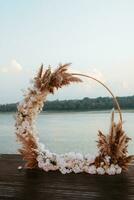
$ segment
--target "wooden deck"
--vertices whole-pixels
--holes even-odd
[[[134,166],[130,167],[128,172],[120,175],[113,176],[103,175],[104,176],[98,175],[89,175],[84,173],[80,174],[74,174],[72,173],[67,175],[63,175],[58,172],[50,172],[46,173],[42,171],[38,170],[25,170],[27,169],[18,170],[17,167],[23,164],[19,155],[0,155],[0,200],[60,200],[91,200],[89,199],[96,200],[134,200]]]

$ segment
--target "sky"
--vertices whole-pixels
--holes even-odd
[[[0,0],[0,104],[11,103],[20,101],[23,97],[23,91],[29,87],[29,83],[36,73],[42,62],[46,68],[50,64],[53,70],[60,63],[72,62],[71,70],[91,75],[99,79],[112,89],[113,93],[117,96],[123,96],[134,95],[134,85],[133,81],[134,71],[134,0],[59,0],[25,0],[21,1],[15,0]],[[82,83],[69,86],[55,92],[55,96],[49,95],[48,100],[61,99],[71,99],[87,97],[110,96],[103,87],[92,81],[84,79]]]

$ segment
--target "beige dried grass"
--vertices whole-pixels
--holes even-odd
[[[99,165],[100,165],[101,162],[105,162],[105,156],[110,156],[110,164],[117,164],[124,170],[128,169],[128,165],[134,160],[134,155],[128,156],[128,144],[131,139],[132,138],[129,138],[123,129],[121,120],[117,123],[114,122],[114,110],[112,113],[111,121],[111,125],[109,133],[107,135],[103,134],[100,130],[98,136],[99,138],[97,142],[98,143],[97,146],[99,150],[100,154],[98,158],[96,158],[96,164]]]

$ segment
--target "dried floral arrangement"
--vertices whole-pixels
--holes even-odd
[[[32,85],[27,91],[24,95],[24,100],[18,104],[18,111],[16,115],[16,124],[15,124],[17,140],[22,144],[21,149],[19,151],[26,163],[26,168],[40,168],[45,171],[54,170],[58,170],[64,174],[72,172],[76,173],[85,172],[91,174],[110,174],[108,175],[120,174],[123,170],[127,170],[129,165],[134,159],[133,155],[129,156],[127,151],[128,145],[130,138],[128,138],[122,127],[122,116],[121,112],[120,107],[117,100],[109,88],[105,84],[93,77],[82,74],[72,73],[68,72],[69,63],[62,65],[60,64],[56,70],[52,72],[50,66],[48,69],[44,70],[42,65],[39,70],[38,74],[36,76],[33,80]],[[112,114],[110,129],[108,134],[106,135],[99,131],[97,145],[98,149],[98,153],[94,156],[89,154],[83,155],[80,153],[71,152],[64,154],[58,154],[50,152],[42,143],[40,143],[35,125],[36,118],[41,111],[46,100],[47,95],[51,93],[54,94],[55,90],[74,82],[82,82],[79,76],[90,78],[96,81],[105,87],[112,96],[114,100],[118,110],[120,119],[118,123],[114,123],[114,111]]]

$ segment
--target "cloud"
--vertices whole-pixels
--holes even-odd
[[[104,83],[106,82],[106,80],[103,75],[98,69],[94,68],[93,69],[93,70],[87,74],[95,78]]]
[[[125,81],[123,81],[122,84],[123,89],[129,89],[129,84]]]
[[[83,71],[73,70],[75,69],[68,70],[72,73],[78,73],[79,75],[79,73],[91,76],[91,77],[95,78],[104,83],[106,82],[106,80],[103,75],[98,69],[94,68],[93,69],[89,71],[90,70]],[[87,80],[88,82],[88,79]]]
[[[4,66],[6,67],[1,67],[0,72],[5,73],[17,73],[22,71],[23,70],[23,66],[22,68],[21,64],[20,64],[15,60],[17,59],[12,59],[10,63],[9,62],[8,67]]]
[[[91,95],[94,96],[96,92],[98,95],[105,94],[105,90],[104,89],[100,84],[95,81],[85,77],[80,77],[83,81],[83,83],[82,84],[78,84],[77,89],[75,87],[75,85],[73,89],[69,90],[73,92],[71,93],[74,93],[75,89],[78,96],[87,96]],[[100,81],[104,83],[106,83],[106,80],[104,76],[101,71],[100,71],[96,68],[92,67],[90,71],[90,69],[85,69],[81,70],[83,69],[76,70],[73,68],[74,69],[69,69],[69,72],[74,73],[82,74],[91,76],[91,77],[95,78]]]
[[[5,73],[9,72],[7,71],[9,70],[5,67],[2,67],[0,70],[0,72]]]
[[[13,70],[17,72],[23,71],[21,70],[23,69],[22,66],[14,59],[12,59],[11,62],[11,68],[12,72]]]

